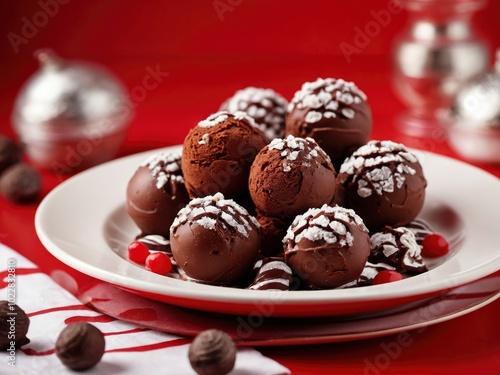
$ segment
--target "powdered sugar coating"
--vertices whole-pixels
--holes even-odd
[[[167,152],[160,152],[160,153],[152,155],[145,160],[139,167],[147,167],[151,171],[151,175],[157,180],[155,185],[157,189],[162,189],[168,181],[174,180],[180,183],[184,183],[181,168],[181,155],[179,154]]]
[[[198,124],[199,127],[206,128],[214,127],[223,123],[230,118],[234,118],[236,120],[244,121],[253,127],[259,129],[259,127],[253,118],[246,113],[242,111],[237,111],[233,113],[229,113],[228,111],[219,111],[209,116],[204,120],[200,121]],[[203,138],[199,142],[199,144],[203,144],[208,143],[208,140]]]
[[[260,225],[255,218],[248,213],[246,209],[241,206],[231,199],[225,199],[221,193],[214,194],[216,195],[192,199],[187,206],[181,209],[178,213],[170,229],[171,233],[176,230],[179,226],[188,222],[194,222],[208,230],[216,230],[217,225],[221,225],[223,229],[231,228],[244,237],[248,237],[250,231],[256,230]]]
[[[338,244],[342,247],[353,246],[354,237],[347,227],[349,225],[354,225],[360,228],[363,232],[369,233],[362,220],[353,210],[338,206],[333,207],[325,204],[320,208],[311,208],[303,214],[296,217],[291,225],[288,229],[283,241],[287,246],[289,251],[294,251],[298,249],[297,245],[301,240],[306,239],[313,242],[323,242],[331,244]]]
[[[323,117],[328,118],[334,118],[338,117],[346,119],[352,119],[355,115],[355,111],[350,106],[364,102],[368,99],[365,94],[352,82],[348,82],[342,79],[324,78],[319,78],[313,82],[305,82],[300,90],[296,92],[292,100],[289,104],[287,109],[290,113],[296,108],[300,110],[307,108],[309,110],[304,119],[306,123],[313,124],[319,122]]]
[[[288,103],[286,99],[271,89],[258,88],[254,87],[248,87],[238,91],[221,106],[221,109],[226,110],[231,113],[242,111],[246,113],[255,120],[259,128],[266,136],[270,140],[283,136],[284,128],[284,120],[286,109]]]
[[[416,170],[407,164],[412,163],[418,163],[418,159],[415,155],[408,151],[404,145],[389,141],[371,141],[357,150],[341,165],[340,172],[352,176],[352,182],[357,183],[357,192],[360,197],[367,197],[375,193],[379,195],[386,193],[391,193],[403,187],[405,182],[405,176],[415,174]]]
[[[371,252],[370,259],[374,261],[378,260],[396,267],[398,271],[420,271],[425,269],[421,255],[421,247],[418,243],[414,234],[410,229],[403,227],[391,228],[387,227],[381,232],[374,233],[371,237],[370,241],[371,247]]]
[[[228,113],[224,111],[220,111],[210,115],[206,119],[199,122],[198,121],[198,126],[208,128],[208,127],[212,127],[220,124],[224,122],[228,117]]]
[[[311,166],[311,161],[318,158],[325,160],[330,161],[329,157],[318,145],[314,139],[308,137],[306,138],[295,137],[289,134],[285,139],[276,138],[267,146],[269,150],[276,150],[281,151],[281,155],[283,162],[283,171],[288,173],[291,169],[291,166],[296,163],[301,163],[302,166],[309,167]]]

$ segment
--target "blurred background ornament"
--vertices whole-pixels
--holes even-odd
[[[405,134],[416,137],[435,137],[440,134],[443,136],[442,125],[438,114],[444,108],[449,108],[461,84],[476,75],[486,70],[489,62],[489,51],[487,45],[475,35],[470,23],[473,13],[485,5],[486,0],[400,0],[401,4],[409,13],[409,24],[405,31],[396,39],[393,54],[394,65],[393,84],[398,96],[410,109],[398,119],[398,127]]]
[[[477,162],[485,162],[500,163],[500,48],[496,55],[496,62],[494,70],[474,77],[464,84],[460,89],[457,94],[448,116],[449,127],[448,134],[450,146],[458,153],[465,158]]]
[[[116,78],[101,66],[85,62],[62,60],[50,50],[39,50],[35,54],[41,65],[40,69],[25,83],[16,100],[12,116],[13,125],[29,157],[33,163],[43,168],[50,169],[59,175],[76,172],[108,160],[114,157],[122,143],[129,123],[134,114],[124,87]]]

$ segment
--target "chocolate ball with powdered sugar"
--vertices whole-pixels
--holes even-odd
[[[309,208],[331,203],[334,199],[336,188],[336,172],[328,156],[312,138],[302,138],[289,136],[284,139],[275,139],[260,151],[252,165],[249,178],[250,195],[259,213],[273,217],[293,217],[304,212]]]
[[[191,278],[200,282],[216,285],[234,285],[246,279],[250,274],[259,254],[261,240],[259,224],[254,217],[248,214],[247,210],[232,200],[226,199],[220,192],[212,196],[194,199],[184,208],[180,210],[171,227],[170,243],[173,256],[179,267]]]
[[[267,144],[267,140],[253,119],[244,112],[237,112],[233,114],[223,111],[211,115],[206,119],[199,122],[197,126],[191,129],[184,141],[182,157],[182,167],[186,186],[191,198],[202,197],[220,192],[228,199],[234,199],[240,202],[244,201],[248,196],[248,179],[250,167],[257,153]]]
[[[372,128],[372,118],[366,95],[353,83],[338,79],[327,78],[325,79],[319,78],[315,81],[303,83],[301,90],[297,91],[288,106],[286,120],[285,134],[301,137],[311,137],[316,140],[319,145],[332,159],[333,164],[337,167],[355,150],[368,142]]]
[[[381,232],[374,233],[371,237],[371,249],[369,261],[373,263],[383,263],[393,267],[400,273],[410,272],[411,273],[421,273],[426,271],[427,269],[421,256],[421,248],[417,241],[413,232],[409,229],[405,227],[394,228],[386,226]]]
[[[339,195],[344,206],[353,209],[362,217],[365,224],[372,232],[381,230],[385,225],[395,227],[404,226],[415,218],[423,207],[427,182],[424,176],[421,165],[416,155],[409,151],[404,145],[389,141],[371,141],[366,145],[361,147],[357,150],[342,164],[338,177]]]
[[[324,204],[321,208],[311,208],[303,214],[297,216],[288,230],[283,242],[286,262],[299,277],[306,287],[312,289],[329,289],[338,287],[358,279],[363,271],[370,252],[370,237],[362,219],[353,211],[339,206],[332,207]]]
[[[184,184],[181,167],[181,155],[167,152],[160,152],[149,157],[139,166],[129,181],[126,192],[126,211],[139,228],[144,236],[152,234],[168,237],[170,227],[179,210],[187,204],[190,200]]]
[[[283,138],[285,130],[285,115],[288,103],[286,99],[275,91],[271,89],[248,87],[236,92],[233,96],[229,98],[221,105],[220,110],[224,110],[234,114],[238,111],[242,111],[246,113],[254,119],[260,129],[265,135],[269,142],[275,138]]]

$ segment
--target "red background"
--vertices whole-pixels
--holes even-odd
[[[174,1],[150,0],[63,0],[52,16],[43,16],[43,4],[55,4],[57,0],[11,1],[0,2],[0,134],[14,135],[10,120],[13,104],[20,87],[37,68],[32,52],[48,46],[65,58],[92,61],[105,65],[123,81],[131,95],[140,87],[149,67],[169,74],[141,100],[134,100],[137,111],[120,154],[182,142],[189,129],[218,108],[221,102],[236,90],[249,85],[273,88],[290,99],[303,82],[322,77],[339,77],[354,81],[368,96],[374,119],[373,138],[387,138],[405,142],[409,145],[457,157],[442,138],[426,139],[407,138],[396,131],[395,118],[404,108],[391,89],[390,53],[394,36],[401,32],[409,18],[405,11],[392,15],[390,20],[359,54],[353,54],[349,63],[338,46],[342,43],[354,44],[355,27],[364,29],[375,13],[388,9],[388,0],[351,1],[323,0],[293,1],[238,0]],[[414,334],[415,343],[404,351],[383,373],[429,373],[433,370],[453,374],[496,374],[500,360],[498,312],[500,300],[484,309],[461,318],[429,328],[422,334]],[[380,344],[391,341],[391,337],[344,344],[304,347],[263,349],[264,353],[279,360],[297,373],[364,373],[363,358],[375,358],[380,352]],[[55,268],[65,269],[82,283],[87,279],[63,265],[48,254],[39,242],[33,226],[33,218],[37,204],[21,206],[11,204],[0,196],[0,240],[32,260],[48,273]],[[485,8],[475,14],[473,21],[476,31],[494,48],[500,47],[500,0],[490,0]],[[43,172],[43,196],[59,182],[50,172]],[[26,21],[45,23],[29,35],[22,32]],[[15,49],[9,40],[14,34],[27,38]],[[500,177],[500,166],[482,165],[487,170]],[[218,14],[214,5],[227,6],[225,13]]]
[[[349,63],[338,46],[342,43],[354,44],[355,28],[364,29],[375,13],[387,10],[391,2],[387,0],[354,1],[324,0],[295,1],[291,0],[208,0],[204,1],[120,0],[40,0],[2,2],[0,15],[0,58],[1,62],[0,97],[0,128],[2,133],[10,133],[9,118],[15,96],[22,84],[38,67],[32,53],[39,48],[49,47],[65,58],[87,60],[103,64],[116,74],[130,90],[141,83],[146,74],[145,67],[157,67],[170,75],[157,88],[147,93],[146,99],[137,104],[137,114],[129,133],[129,139],[135,142],[152,141],[159,144],[181,143],[188,130],[200,120],[217,109],[220,103],[237,89],[250,85],[273,88],[289,99],[304,81],[323,76],[341,77],[355,82],[368,94],[374,115],[376,127],[387,126],[383,111],[390,109],[395,113],[402,108],[390,89],[390,53],[393,37],[403,29],[408,19],[406,11],[392,14],[391,18],[359,53],[351,55]],[[498,28],[500,17],[500,1],[490,0],[485,8],[475,14],[473,21],[477,32],[494,47],[500,47]],[[14,34],[27,37],[14,48],[10,39]],[[27,21],[35,24],[34,32],[26,26]],[[142,129],[144,121],[148,123],[147,135]],[[54,14],[45,17],[39,13]]]

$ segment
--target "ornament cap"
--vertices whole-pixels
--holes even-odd
[[[41,67],[45,69],[60,69],[64,64],[64,60],[59,57],[54,51],[50,49],[45,48],[43,49],[39,49],[34,52],[34,56],[39,62]]]

